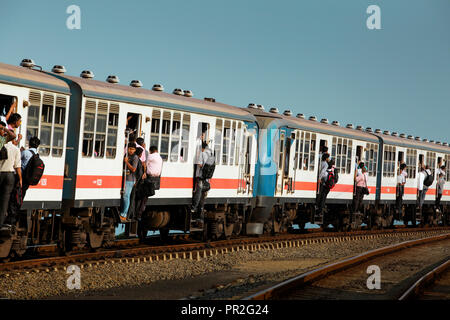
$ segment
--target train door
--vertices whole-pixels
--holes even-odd
[[[277,176],[276,195],[280,196],[286,193],[292,192],[294,183],[293,179],[295,170],[291,165],[293,161],[291,155],[292,146],[295,145],[291,136],[287,136],[286,130],[280,130],[279,153],[278,165]]]
[[[292,132],[290,136],[286,140],[286,151],[284,173],[284,178],[287,185],[287,193],[295,193],[295,172],[296,172],[294,163],[295,161],[296,133]]]
[[[239,180],[238,193],[247,194],[251,193],[252,176],[251,169],[252,149],[252,145],[253,136],[249,134],[245,127],[244,128],[243,134],[242,153],[239,162]]]
[[[283,176],[285,160],[285,131],[280,129],[279,134],[279,155],[277,172],[276,179],[276,195],[279,195],[278,196],[283,194]]]
[[[326,153],[330,154],[330,150],[328,148],[329,143],[328,140],[324,139],[320,139],[319,144],[319,155],[318,164],[317,177],[317,181],[319,181],[319,179],[321,172],[322,155],[325,153]],[[320,185],[318,182],[316,188],[316,192],[318,195],[319,191],[319,187]]]

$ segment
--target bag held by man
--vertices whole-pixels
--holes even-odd
[[[431,186],[434,180],[434,179],[433,175],[428,174],[428,173],[425,169],[426,176],[424,181],[424,185],[428,187]]]
[[[33,186],[38,184],[44,172],[45,166],[44,162],[42,160],[39,156],[39,154],[35,153],[36,152],[29,150],[31,151],[33,155],[29,161],[29,162],[26,167],[23,175],[27,184],[31,185]]]
[[[202,180],[211,179],[213,175],[215,168],[215,156],[211,153],[209,153],[206,163],[203,165],[202,170]]]
[[[364,173],[365,186],[362,191],[363,191],[363,195],[369,195],[370,193],[369,188],[367,186],[367,181],[366,176]]]
[[[338,174],[336,170],[329,170],[328,173],[327,178],[325,182],[325,186],[329,189],[332,190],[337,183],[338,181]]]

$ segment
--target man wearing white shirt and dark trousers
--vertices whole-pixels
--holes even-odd
[[[207,194],[207,190],[205,190],[205,186],[209,183],[208,179],[204,180],[202,177],[202,170],[208,159],[212,155],[212,151],[208,148],[208,144],[203,141],[201,151],[196,161],[197,169],[196,167],[195,183],[195,187],[193,196],[192,200],[191,215],[192,222],[194,222],[198,228],[203,228],[204,216],[203,212],[204,202],[206,198]]]
[[[429,186],[426,182],[428,176],[431,176],[431,169],[430,171],[428,164],[425,168],[421,166],[420,170],[421,170],[418,175],[418,191],[419,205],[419,209],[422,209],[426,194],[428,190]]]
[[[402,216],[403,197],[404,193],[404,186],[406,183],[407,176],[406,163],[405,165],[404,163],[400,165],[400,172],[397,178],[396,202],[396,205],[399,216]]]

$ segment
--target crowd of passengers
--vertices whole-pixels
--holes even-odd
[[[316,202],[316,215],[321,215],[325,206],[326,199],[329,193],[338,182],[338,171],[335,167],[335,160],[331,159],[327,146],[322,146],[320,154],[319,178],[318,182],[319,186],[319,193]],[[361,213],[361,208],[364,196],[370,194],[368,183],[368,169],[364,162],[357,159],[355,167],[356,167],[354,175],[355,185],[353,207],[353,213]],[[417,200],[417,209],[420,210],[422,209],[427,192],[434,180],[434,176],[429,166],[420,162],[418,175]],[[403,199],[405,186],[408,176],[406,163],[402,161],[397,173],[396,198],[396,210],[402,218],[402,214]],[[437,181],[436,182],[436,193],[435,208],[437,212],[442,212],[441,201],[444,189],[445,181],[446,164],[439,163],[436,172]]]

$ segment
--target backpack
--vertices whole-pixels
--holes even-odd
[[[338,181],[338,174],[336,170],[329,170],[328,173],[327,178],[325,182],[325,186],[329,189],[332,190],[337,183]]]
[[[44,163],[37,153],[33,153],[35,152],[31,150],[30,151],[33,155],[29,161],[24,171],[24,175],[26,183],[33,186],[38,184],[40,180],[43,175],[45,167]]]
[[[208,152],[208,157],[206,163],[203,165],[202,170],[202,177],[200,177],[204,180],[213,178],[212,177],[215,169],[215,156],[214,156],[211,151],[209,154]]]
[[[434,179],[433,175],[429,174],[428,173],[425,169],[426,176],[423,183],[424,183],[424,185],[428,187],[431,186],[434,180]]]

